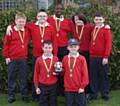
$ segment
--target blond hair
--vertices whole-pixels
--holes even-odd
[[[17,12],[16,16],[15,14],[15,19],[22,18],[26,19],[26,18],[25,14],[21,12]]]

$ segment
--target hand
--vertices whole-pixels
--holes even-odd
[[[8,65],[10,63],[11,59],[10,58],[6,58],[6,64]]]
[[[41,93],[40,88],[36,88],[36,92],[38,96],[40,93]]]
[[[11,34],[11,32],[13,32],[11,25],[10,24],[7,28],[6,32],[7,33],[5,34],[10,36]]]
[[[84,89],[80,88],[79,87],[78,93],[83,93],[84,91]]]
[[[103,65],[108,64],[108,58],[103,58],[102,63]]]

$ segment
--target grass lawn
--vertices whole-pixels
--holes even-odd
[[[120,106],[120,90],[118,91],[111,91],[110,96],[110,100],[106,102],[104,101],[99,97],[98,100],[94,101],[93,101],[87,105],[90,106]],[[26,103],[22,102],[20,97],[18,94],[16,101],[14,103],[10,104],[7,102],[7,95],[3,94],[0,94],[0,106],[38,106],[38,104],[34,102],[31,101],[30,103]],[[64,97],[58,97],[58,106],[64,106],[65,102]]]

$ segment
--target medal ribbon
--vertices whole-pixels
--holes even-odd
[[[71,66],[70,61],[70,56],[68,56],[68,66],[70,70],[70,75],[72,75],[73,70],[75,66],[77,58],[77,56],[75,57],[71,68],[70,64]]]
[[[57,32],[58,33],[60,29],[60,26],[61,22],[59,20],[55,19],[56,30]]]
[[[19,29],[18,32],[20,39],[22,46],[23,48],[24,44],[25,31],[23,31],[23,36],[20,31]]]
[[[44,66],[45,66],[48,77],[50,75],[50,71],[53,63],[53,59],[51,59],[49,69],[48,67],[45,60],[43,59]]]
[[[40,34],[42,39],[43,40],[45,29],[45,27],[43,27],[39,26],[40,30]]]
[[[101,28],[96,29],[98,28],[94,28],[93,35],[93,41],[94,43],[96,39],[99,31],[100,29]]]

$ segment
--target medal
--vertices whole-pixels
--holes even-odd
[[[42,40],[41,41],[42,44],[44,40],[43,39],[45,30],[45,26],[41,27],[42,26],[39,26],[40,30],[40,35]]]
[[[96,29],[96,26],[93,32],[93,45],[95,45],[95,41],[97,37],[98,33],[100,29],[101,28]]]
[[[56,35],[58,38],[59,34],[59,33],[57,33]]]
[[[49,78],[50,76],[48,73],[47,77]]]
[[[68,56],[68,66],[70,70],[70,77],[72,77],[72,73],[76,63],[77,56],[75,57],[71,68],[70,64],[71,66],[70,60],[70,56]]]
[[[60,20],[55,19],[56,30],[57,34],[56,35],[58,38],[59,34],[58,32],[60,31],[60,22],[61,24]]]
[[[50,77],[50,71],[53,63],[53,59],[51,59],[49,69],[48,67],[45,60],[43,58],[43,62],[46,69],[47,75],[47,77]]]
[[[23,36],[19,30],[18,29],[18,33],[20,38],[22,48],[24,48],[24,43],[25,31],[23,31]]]
[[[41,42],[42,43],[45,41],[42,39]]]

